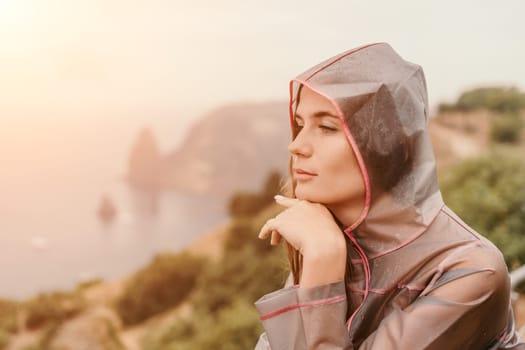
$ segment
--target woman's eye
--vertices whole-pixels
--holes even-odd
[[[319,125],[319,129],[320,128],[325,131],[337,131],[337,129],[333,127],[325,125]]]

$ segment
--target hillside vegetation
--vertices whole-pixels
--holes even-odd
[[[282,175],[270,172],[266,177],[259,191],[239,192],[231,195],[229,202],[230,222],[212,230],[192,244],[185,252],[161,254],[147,266],[121,281],[95,281],[81,285],[74,291],[42,294],[23,302],[0,300],[0,349],[19,350],[71,350],[83,348],[109,350],[252,349],[262,328],[253,304],[259,297],[282,286],[288,274],[287,258],[284,247],[277,248],[257,239],[257,233],[264,222],[282,209],[274,204],[273,197],[279,190]],[[445,202],[470,225],[495,243],[503,252],[510,269],[525,263],[525,138],[521,126],[524,120],[523,95],[518,89],[484,88],[465,92],[456,103],[442,107],[440,114],[430,120],[430,131],[438,164],[438,174]],[[517,306],[519,322],[525,322],[525,307]],[[497,123],[510,117],[513,124]]]

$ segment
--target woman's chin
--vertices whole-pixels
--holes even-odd
[[[303,190],[298,186],[295,190],[295,197],[300,200],[303,200],[316,203],[321,203],[320,199],[321,199],[319,195],[316,195],[316,193],[312,193],[311,191],[307,191]]]

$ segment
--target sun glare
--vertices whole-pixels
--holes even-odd
[[[18,28],[16,27],[24,26],[27,20],[30,16],[33,9],[32,1],[26,0],[0,0],[0,30],[4,31],[8,31]]]

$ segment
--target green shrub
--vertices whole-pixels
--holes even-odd
[[[478,88],[464,92],[459,98],[456,104],[460,110],[470,110],[480,108],[485,108],[495,112],[504,113],[509,112],[513,112],[525,107],[525,94],[521,93],[517,88],[513,87],[508,88],[504,87],[485,87],[481,88]]]
[[[223,247],[223,257],[219,263],[210,266],[203,272],[198,281],[198,286],[192,299],[192,303],[196,309],[202,309],[208,312],[215,312],[224,307],[229,306],[236,297],[241,296],[253,302],[261,296],[282,286],[289,272],[284,245],[279,247],[271,246],[268,240],[259,240],[257,235],[264,222],[278,214],[283,208],[275,203],[250,218],[241,218],[235,219],[226,236]]]
[[[22,305],[22,309],[26,312],[26,326],[30,329],[35,329],[64,322],[64,321],[77,315],[85,309],[86,303],[83,297],[78,293],[56,292],[52,292],[50,293],[43,293],[29,300]]]
[[[232,218],[239,217],[243,217],[255,215],[268,205],[274,202],[273,196],[280,192],[281,175],[277,172],[273,172],[268,175],[261,191],[257,193],[247,192],[240,192],[233,195],[230,200],[228,205],[229,213]]]
[[[491,137],[493,141],[503,143],[515,143],[519,141],[523,127],[523,121],[518,113],[505,113],[507,114],[497,115],[493,116],[492,120],[491,131]]]
[[[271,217],[278,215],[284,208],[276,204],[272,204],[267,207],[257,215],[249,217],[232,218],[232,224],[227,233],[223,244],[224,254],[228,255],[233,252],[238,251],[247,246],[251,246],[257,254],[265,254],[275,250],[275,247],[271,246],[268,240],[259,240],[257,237],[260,230],[266,221]]]
[[[439,112],[460,111],[468,111],[478,109],[487,109],[494,112],[499,113],[515,112],[525,108],[525,94],[515,87],[481,87],[466,91],[460,95],[460,96],[454,104],[443,103],[439,105]]]
[[[487,155],[478,158],[465,161],[457,166],[444,180],[441,187],[445,201],[464,221],[496,244],[502,251],[509,266],[525,263],[525,162],[507,149],[500,148]]]
[[[439,104],[438,105],[438,112],[441,113],[453,112],[457,110],[457,106],[455,104],[445,103],[441,103]]]
[[[200,314],[186,319],[180,320],[169,327],[149,334],[144,340],[143,346],[144,350],[187,350],[200,349],[233,350],[253,349],[262,329],[257,313],[252,304],[241,298],[233,300],[231,305],[221,309],[217,314]]]
[[[9,333],[13,333],[16,331],[17,325],[16,321],[17,313],[19,307],[19,303],[13,301],[0,299],[0,330]]]
[[[198,286],[192,298],[192,304],[196,310],[201,310],[212,313],[216,312],[222,308],[230,306],[233,300],[240,296],[244,297],[249,301],[253,302],[263,295],[282,286],[287,276],[286,264],[283,258],[282,250],[277,248],[270,254],[260,256],[249,246],[236,253],[226,257],[218,264],[210,265],[199,279]]]
[[[6,348],[9,343],[11,334],[3,329],[0,329],[0,350],[2,350]]]
[[[231,217],[235,217],[246,216],[252,215],[258,212],[266,203],[262,203],[258,194],[247,192],[240,192],[233,196],[230,201],[229,206],[229,212]]]
[[[192,290],[196,281],[207,261],[202,257],[192,255],[184,252],[176,255],[170,254],[163,254],[156,257],[151,264],[136,273],[127,284],[121,297],[117,300],[115,308],[125,325],[131,325],[139,323],[149,317],[176,306],[185,300],[185,299]]]

